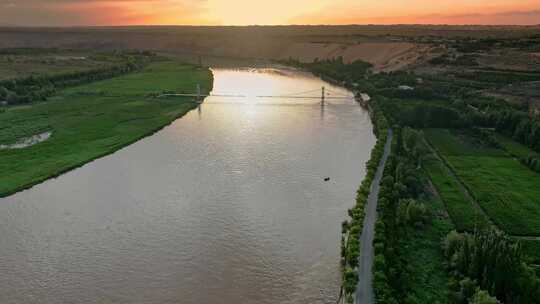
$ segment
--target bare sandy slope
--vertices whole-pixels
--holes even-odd
[[[431,48],[424,44],[417,44],[406,42],[396,42],[372,41],[361,42],[341,37],[316,37],[312,36],[290,37],[269,35],[265,36],[259,36],[252,33],[203,35],[197,35],[190,33],[171,33],[165,32],[155,33],[133,30],[123,32],[116,30],[106,30],[95,32],[81,30],[65,31],[42,31],[38,29],[19,31],[15,30],[0,32],[0,47],[53,47],[77,49],[145,49],[160,51],[192,53],[196,54],[240,58],[282,59],[294,58],[304,62],[311,62],[316,59],[329,59],[341,56],[347,62],[361,60],[374,64],[374,71],[394,71],[412,64],[425,57]],[[325,42],[313,42],[320,39]]]
[[[429,46],[405,42],[364,42],[355,44],[347,44],[331,43],[327,44],[321,43],[295,43],[284,49],[282,53],[277,56],[281,59],[293,58],[306,62],[310,62],[316,59],[326,59],[335,58],[341,56],[347,62],[351,62],[357,60],[365,61],[373,64],[375,69],[379,71],[393,71],[407,66],[415,62],[426,55],[430,48]]]
[[[335,58],[341,55],[347,63],[359,59],[373,64],[376,71],[392,71],[405,67],[423,57],[430,47],[425,45],[403,42],[386,42],[379,39],[368,41],[362,41],[346,36],[301,35],[292,37],[284,34],[268,33],[261,34],[254,29],[248,28],[243,31],[239,29],[223,29],[219,32],[215,29],[210,29],[205,32],[178,32],[172,30],[149,31],[154,28],[144,30],[138,29],[127,29],[123,30],[117,29],[66,29],[62,30],[44,29],[0,29],[0,47],[53,47],[77,49],[146,49],[158,51],[196,53],[195,54],[241,58],[282,59],[294,58],[306,62],[312,62],[315,58],[324,59]]]

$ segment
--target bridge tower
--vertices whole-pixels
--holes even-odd
[[[325,104],[325,88],[323,85],[322,89],[321,100],[321,106],[324,106]]]

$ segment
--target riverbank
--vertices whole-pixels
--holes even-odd
[[[10,107],[0,114],[0,141],[11,134],[17,134],[21,138],[30,137],[45,131],[53,133],[48,140],[23,149],[10,149],[0,150],[0,197],[4,197],[81,166],[91,161],[109,154],[156,132],[199,105],[189,98],[160,99],[152,98],[152,93],[167,91],[194,92],[199,83],[204,93],[212,89],[212,75],[209,70],[173,61],[151,63],[140,72],[63,90],[47,101],[21,106]]]
[[[363,254],[365,250],[360,242],[364,241],[363,232],[366,221],[376,221],[376,210],[374,209],[366,220],[366,208],[370,200],[375,207],[376,193],[372,193],[374,184],[378,186],[378,182],[374,182],[377,173],[384,164],[383,160],[387,145],[390,150],[388,139],[391,139],[391,132],[387,121],[378,105],[374,100],[358,103],[369,112],[373,126],[373,132],[377,139],[376,143],[371,152],[370,158],[366,163],[366,175],[358,188],[355,205],[347,211],[350,219],[342,223],[341,261],[342,277],[342,286],[340,295],[346,303],[354,303],[358,287],[367,286],[363,289],[371,289],[370,295],[372,295],[371,279],[366,280],[366,276],[371,276],[371,269],[372,259],[361,256],[361,247]],[[343,80],[353,74],[364,74],[369,65],[360,64],[360,66],[344,66],[337,61],[319,64],[302,64],[296,61],[283,62],[299,69],[306,70],[331,83],[342,86],[356,93],[356,88],[353,83]],[[362,270],[359,264],[363,261]],[[341,65],[342,69],[334,68]],[[373,236],[373,230],[370,235]]]
[[[360,236],[360,248],[358,272],[358,282],[356,290],[356,303],[361,303],[370,304],[375,302],[373,286],[373,270],[374,246],[375,224],[377,220],[377,205],[379,197],[380,186],[387,160],[390,154],[393,136],[392,130],[389,129],[386,137],[386,141],[384,145],[383,155],[379,162],[379,164],[371,184],[370,192],[367,199],[367,204],[365,210],[365,215],[362,232]]]

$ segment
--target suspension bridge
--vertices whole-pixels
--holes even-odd
[[[177,96],[182,97],[195,97],[198,102],[202,102],[204,98],[209,97],[220,97],[243,98],[287,98],[306,99],[310,99],[319,100],[321,105],[325,105],[326,100],[352,100],[356,98],[353,96],[337,92],[330,90],[323,86],[321,89],[316,89],[305,91],[286,94],[280,95],[256,95],[228,94],[212,93],[206,94],[202,94],[200,85],[197,84],[196,93],[168,93],[159,95],[158,98],[167,97],[173,97]]]

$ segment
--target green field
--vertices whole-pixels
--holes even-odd
[[[455,226],[458,231],[473,231],[477,228],[485,227],[489,222],[484,215],[465,195],[459,185],[459,183],[451,174],[450,175],[441,160],[435,159],[431,159],[425,163],[426,170],[439,195],[443,201],[450,216]]]
[[[0,149],[0,197],[5,196],[81,165],[91,160],[113,152],[143,137],[151,134],[195,107],[196,103],[185,98],[163,99],[150,98],[148,94],[167,90],[193,92],[197,83],[201,84],[203,91],[209,91],[212,84],[211,71],[171,61],[149,64],[143,71],[64,90],[46,102],[10,107],[0,114],[0,143],[9,144],[44,131],[52,131],[50,140],[22,149]]]
[[[455,131],[451,131],[447,129],[426,129],[425,132],[427,138],[432,145],[444,156],[450,155],[457,156],[496,157],[508,157],[509,155],[504,151],[494,147],[486,146],[486,144],[481,142],[478,138],[473,138],[465,133]]]
[[[453,170],[477,201],[485,212],[497,226],[512,235],[526,235],[535,236],[540,235],[540,186],[540,175],[530,170],[503,150],[487,146],[481,143],[477,139],[460,132],[437,129],[430,129],[425,132],[428,139],[451,166]]]

